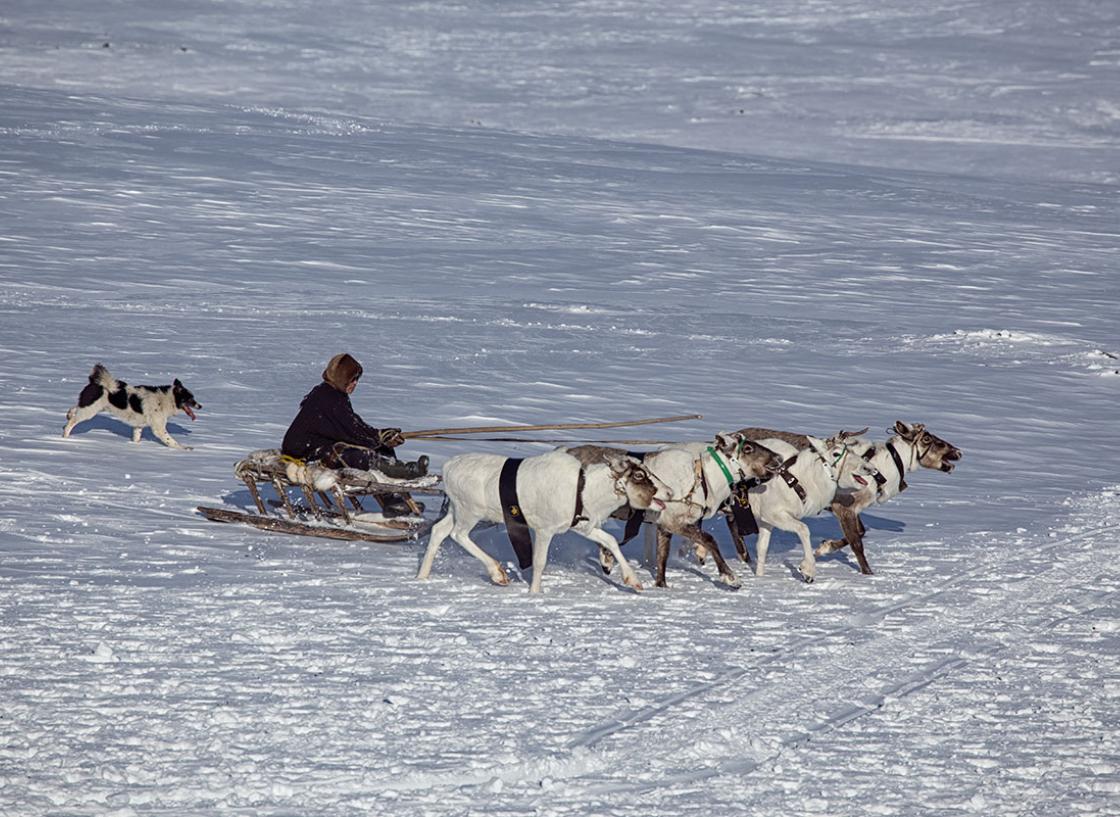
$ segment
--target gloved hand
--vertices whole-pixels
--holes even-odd
[[[378,440],[381,445],[390,448],[394,448],[404,444],[405,440],[400,428],[385,428],[378,431]]]

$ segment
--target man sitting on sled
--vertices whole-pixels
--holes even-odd
[[[367,425],[352,407],[349,395],[353,393],[364,369],[350,354],[342,353],[332,357],[322,375],[323,382],[313,388],[303,399],[298,413],[285,434],[282,445],[282,455],[304,461],[319,461],[324,465],[334,468],[348,467],[363,470],[374,470],[395,479],[415,479],[426,475],[428,460],[424,455],[414,462],[400,462],[392,450],[406,441],[398,428],[377,429]],[[383,495],[381,502],[385,516],[401,516],[411,512],[406,496],[398,494]]]

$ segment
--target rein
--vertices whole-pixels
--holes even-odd
[[[905,490],[908,486],[904,477],[906,470],[904,466],[900,455],[892,442],[886,442],[886,448],[891,457],[894,464],[899,473],[899,492]],[[912,445],[912,448],[915,452],[917,447]]]

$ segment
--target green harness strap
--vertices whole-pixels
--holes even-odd
[[[714,447],[710,446],[706,449],[721,470],[728,483],[729,487],[733,487],[735,482],[730,471],[718,454]]]

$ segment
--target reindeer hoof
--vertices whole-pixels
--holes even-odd
[[[624,580],[625,585],[631,588],[636,592],[642,592],[644,588],[640,581],[635,578]]]
[[[822,556],[838,550],[839,540],[829,539],[831,540],[824,540],[814,552],[816,556]]]
[[[803,579],[805,583],[810,584],[814,582],[815,578],[813,575],[803,574]]]
[[[733,589],[737,589],[741,587],[741,583],[734,574],[727,573],[729,574],[721,574],[720,578],[722,582]]]
[[[503,567],[499,565],[496,572],[491,575],[491,580],[496,584],[502,586],[508,586],[510,582],[508,575]]]

